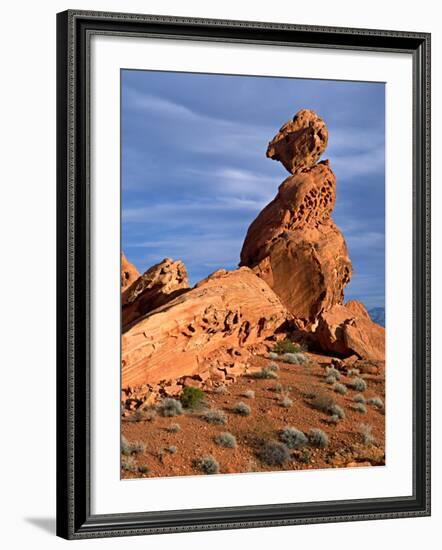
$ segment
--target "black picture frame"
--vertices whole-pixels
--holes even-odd
[[[240,21],[215,20],[70,10],[57,14],[57,354],[57,535],[68,539],[153,534],[187,531],[241,528],[425,516],[430,514],[430,35],[426,33],[310,26]],[[413,496],[405,497],[250,506],[98,515],[92,515],[90,509],[90,365],[89,222],[91,215],[89,204],[89,107],[88,82],[90,37],[95,34],[163,37],[167,39],[184,39],[373,51],[410,53],[413,59],[413,217],[413,337]]]

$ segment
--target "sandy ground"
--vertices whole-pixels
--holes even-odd
[[[203,416],[204,410],[185,411],[182,415],[171,417],[156,416],[153,420],[132,421],[126,418],[122,419],[122,434],[130,443],[141,442],[145,444],[144,452],[133,453],[131,460],[135,471],[122,471],[122,478],[179,476],[204,474],[197,465],[198,460],[210,454],[219,462],[220,473],[251,472],[283,470],[318,469],[335,467],[374,466],[385,464],[385,420],[384,411],[367,404],[365,414],[355,410],[353,399],[359,392],[351,389],[344,395],[337,394],[325,381],[325,366],[331,359],[307,353],[312,360],[309,367],[278,362],[278,379],[254,379],[248,376],[241,376],[227,388],[227,393],[223,395],[212,391],[206,391],[207,408],[224,410],[228,419],[225,426],[208,424]],[[322,449],[307,445],[303,448],[291,451],[291,457],[282,466],[270,466],[260,461],[259,452],[263,441],[279,439],[280,430],[287,426],[292,426],[306,433],[313,428],[321,428],[329,438],[329,447]],[[311,397],[313,393],[332,396],[345,412],[345,418],[336,424],[327,423],[330,414],[314,409],[311,404]],[[384,376],[363,376],[369,387],[363,392],[364,398],[379,397],[385,402],[385,385]],[[237,439],[237,448],[221,448],[215,441],[215,436],[222,432],[230,432]],[[371,426],[374,444],[366,444],[360,432],[362,424]],[[251,407],[251,415],[241,416],[232,410],[240,400]],[[281,394],[278,385],[282,386],[285,393],[294,403],[285,409],[280,403]],[[253,357],[252,367],[265,366],[272,362],[262,357]],[[172,434],[166,430],[172,424],[179,424],[180,431]],[[249,399],[242,395],[248,390],[255,391],[255,398]],[[350,377],[342,375],[339,382],[345,384],[351,381]],[[176,453],[169,452],[169,447],[176,447]]]

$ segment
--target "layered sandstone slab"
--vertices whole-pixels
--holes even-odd
[[[121,291],[124,292],[135,280],[139,278],[140,274],[137,269],[132,263],[128,261],[123,253],[121,255]]]
[[[192,289],[148,314],[128,330],[122,337],[122,387],[155,384],[162,380],[173,379],[209,372],[224,367],[231,368],[239,361],[244,364],[253,347],[271,337],[282,327],[290,316],[280,300],[264,281],[247,268],[241,268],[232,272],[220,270],[201,282]]]
[[[315,334],[318,344],[324,351],[334,353],[346,357],[355,355],[359,358],[366,360],[383,361],[385,357],[385,328],[373,322],[363,304],[357,301],[350,301],[345,305],[336,305],[328,311],[321,314]]]
[[[295,174],[307,168],[311,167],[317,162],[327,146],[328,140],[328,130],[323,120],[313,111],[305,109],[298,112],[293,119],[289,121],[281,127],[279,131],[269,144],[267,151],[267,157],[280,161],[290,173]]]
[[[299,326],[308,327],[313,325],[321,312],[326,311],[334,305],[343,303],[345,287],[351,277],[352,268],[344,237],[331,218],[336,198],[336,180],[327,160],[288,178],[280,185],[277,196],[260,213],[249,228],[241,253],[241,264],[251,267],[257,275],[267,282],[290,312],[297,318]]]
[[[174,261],[170,258],[166,258],[161,262],[151,267],[128,288],[125,291],[122,296],[122,320],[123,330],[126,330],[129,325],[151,311],[161,306],[189,289],[189,283],[186,268],[182,261]]]

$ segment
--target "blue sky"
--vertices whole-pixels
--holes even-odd
[[[302,108],[313,109],[324,119],[329,129],[329,145],[321,159],[328,158],[337,178],[337,199],[333,217],[346,238],[354,273],[345,293],[346,299],[359,299],[369,307],[384,306],[385,266],[385,201],[384,188],[385,148],[384,144],[385,96],[384,84],[355,82],[123,70],[122,75],[122,248],[128,258],[142,272],[165,257],[184,260],[192,285],[219,268],[234,269],[238,264],[240,251],[248,227],[259,212],[276,194],[278,186],[289,174],[280,163],[266,158],[265,154],[268,143],[283,124]]]

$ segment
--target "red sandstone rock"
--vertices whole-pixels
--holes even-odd
[[[314,324],[321,312],[326,311],[335,305],[343,303],[344,289],[351,277],[351,266],[344,238],[330,216],[335,203],[336,191],[336,179],[326,160],[303,172],[289,177],[280,185],[278,193],[274,200],[265,207],[250,226],[241,253],[241,265],[247,265],[273,289],[283,303],[298,320],[300,327],[308,327]]]
[[[328,130],[323,120],[314,112],[310,110],[305,109],[298,112],[292,120],[283,125],[278,133],[268,145],[267,153],[267,157],[280,161],[290,173],[295,174],[304,169],[312,167],[319,159],[327,145],[328,139]]]
[[[140,275],[138,271],[134,265],[126,259],[126,258],[123,252],[121,255],[121,291],[124,292]]]
[[[189,289],[189,283],[185,266],[180,260],[174,262],[171,258],[166,258],[161,262],[151,267],[130,286],[122,295],[122,320],[123,330],[127,330],[128,326],[141,317],[156,308],[164,304]]]
[[[319,345],[324,351],[338,354],[345,357],[355,355],[362,359],[380,361],[385,360],[385,329],[371,320],[363,304],[356,301],[351,301],[344,305],[336,305],[328,311],[321,314],[315,334]],[[356,360],[355,366],[359,365]]]
[[[269,286],[246,267],[231,272],[220,270],[201,282],[192,289],[144,316],[122,336],[122,388],[157,383],[162,380],[180,378],[219,368],[234,367],[238,361],[236,351],[240,350],[242,358],[250,353],[248,348],[271,337],[291,317]]]

